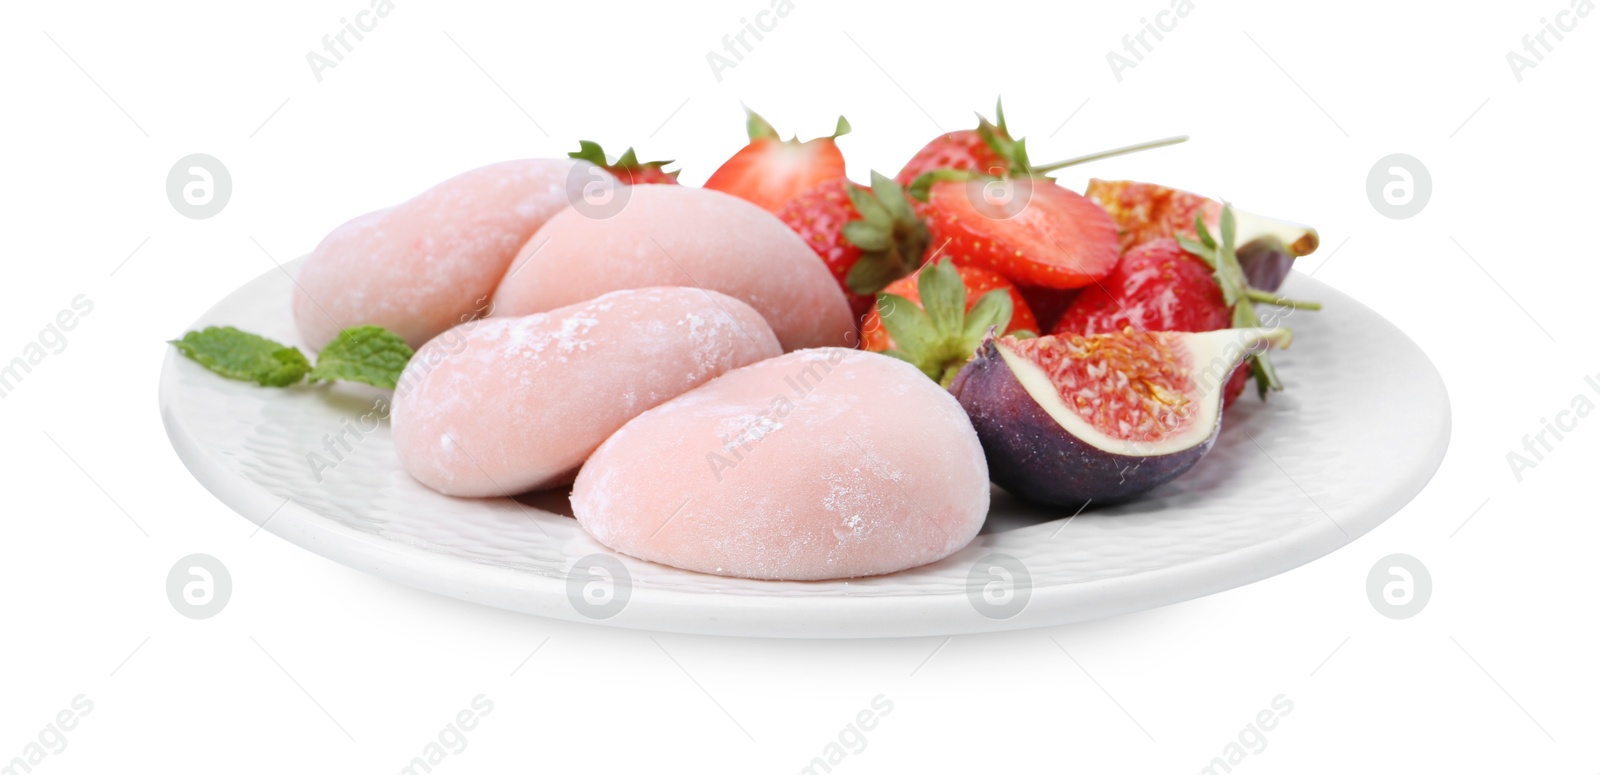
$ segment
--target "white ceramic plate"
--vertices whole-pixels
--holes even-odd
[[[1284,288],[1287,296],[1323,301],[1325,311],[1292,316],[1295,346],[1273,356],[1288,390],[1263,404],[1248,392],[1226,416],[1217,446],[1192,471],[1137,502],[1073,515],[1029,507],[998,491],[985,530],[968,548],[939,563],[887,576],[838,582],[765,582],[709,576],[615,555],[588,537],[568,515],[564,491],[509,499],[469,500],[444,497],[416,483],[400,468],[385,423],[369,415],[384,392],[353,386],[270,389],[223,379],[169,350],[159,394],[163,420],[177,453],[201,483],[226,504],[269,532],[340,563],[401,583],[465,600],[547,617],[665,631],[779,637],[872,637],[953,634],[1056,625],[1158,607],[1260,580],[1320,557],[1365,533],[1405,505],[1432,477],[1448,445],[1450,415],[1446,389],[1424,353],[1393,325],[1349,297],[1297,273]],[[297,263],[254,279],[212,308],[192,326],[228,325],[297,344],[288,304]]]

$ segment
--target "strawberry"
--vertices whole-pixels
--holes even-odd
[[[1053,328],[1065,311],[1078,297],[1082,289],[1058,289],[1024,285],[1019,285],[1018,290],[1031,308],[1040,325],[1040,332]]]
[[[652,184],[677,184],[678,171],[665,171],[664,166],[674,163],[671,160],[646,162],[639,162],[632,147],[628,148],[615,162],[609,161],[600,144],[590,141],[580,141],[580,150],[568,153],[568,157],[588,161],[604,169],[623,183],[629,185]]]
[[[845,161],[835,141],[851,130],[848,122],[841,115],[833,135],[801,142],[796,138],[781,140],[776,130],[759,115],[747,109],[747,129],[750,142],[720,166],[704,184],[705,188],[721,191],[750,201],[773,213],[792,198],[824,181],[845,176]]]
[[[979,114],[979,126],[975,129],[959,130],[938,136],[921,148],[902,168],[895,178],[902,186],[909,186],[923,174],[939,170],[974,171],[991,175],[1028,174],[1028,164],[1024,141],[1012,139],[1007,129],[1002,106],[997,99],[996,122],[992,123]]]
[[[956,265],[945,259],[925,265],[915,274],[892,283],[878,297],[877,307],[868,317],[862,331],[862,348],[906,360],[945,386],[973,356],[991,327],[1012,335],[1036,335],[1037,327],[1033,314],[1013,284],[999,275],[981,268]]]
[[[1228,328],[1255,328],[1263,324],[1253,305],[1259,302],[1310,310],[1321,309],[1316,303],[1292,301],[1249,286],[1235,250],[1236,224],[1232,206],[1224,205],[1218,217],[1222,240],[1214,239],[1199,212],[1193,229],[1200,240],[1162,238],[1142,244],[1127,252],[1110,275],[1094,286],[1086,288],[1053,329],[1053,333],[1094,334],[1116,332],[1130,327],[1146,331],[1176,331],[1199,332]],[[1250,369],[1240,368],[1230,377],[1224,397],[1229,405],[1242,392],[1245,381],[1253,375],[1263,399],[1268,391],[1283,389],[1264,353],[1249,357]]]
[[[1194,226],[1198,241],[1179,236],[1176,240],[1184,250],[1198,257],[1211,267],[1225,304],[1230,308],[1232,316],[1230,326],[1236,328],[1256,328],[1264,325],[1254,306],[1258,302],[1296,309],[1321,310],[1320,304],[1290,300],[1276,294],[1251,287],[1236,250],[1239,243],[1236,213],[1231,205],[1224,203],[1218,216],[1220,240],[1213,237],[1202,215],[1196,215]],[[1265,351],[1248,357],[1251,375],[1255,379],[1260,399],[1265,400],[1268,392],[1284,390]],[[1235,383],[1241,380],[1236,373],[1233,378]]]
[[[1009,167],[1008,163],[988,145],[976,130],[964,129],[940,135],[923,146],[902,168],[894,179],[907,187],[918,177],[928,172],[943,169],[988,171],[997,169],[1003,172]]]
[[[1024,139],[1014,139],[1007,128],[1002,105],[997,101],[995,123],[980,115],[978,128],[948,133],[928,142],[902,169],[896,178],[911,192],[917,213],[927,219],[936,245],[950,244],[955,262],[989,267],[1025,287],[1053,312],[1065,307],[1072,295],[1058,291],[1082,287],[1110,272],[1120,254],[1115,225],[1101,208],[1055,184],[1047,173],[1078,164],[1186,141],[1184,135],[1081,156],[1047,165],[1031,165]]]
[[[1087,335],[1119,332],[1129,327],[1143,331],[1174,331],[1201,332],[1227,328],[1232,320],[1232,311],[1224,301],[1212,269],[1199,257],[1184,250],[1172,238],[1160,238],[1136,247],[1124,254],[1113,273],[1096,285],[1085,289],[1052,330],[1054,334],[1071,333]],[[1231,405],[1242,393],[1252,371],[1242,365],[1233,372],[1224,389],[1225,406]]]
[[[924,212],[933,242],[958,264],[988,268],[1017,283],[1058,289],[1083,287],[1108,275],[1115,266],[1119,255],[1116,227],[1104,209],[1084,197],[1043,178],[991,178],[970,173],[941,171],[922,176],[933,181],[924,193],[927,206]]]
[[[1128,327],[1146,331],[1204,332],[1229,327],[1232,315],[1210,267],[1199,257],[1185,251],[1174,238],[1162,238],[1138,246],[1124,254],[1111,274],[1099,282],[1085,288],[1052,329],[1053,334],[1072,333],[1084,335],[1119,332]]]
[[[943,170],[971,172],[998,177],[1044,177],[1047,173],[1088,162],[1187,141],[1187,136],[1178,136],[1090,154],[1045,165],[1032,165],[1029,160],[1024,139],[1014,139],[1007,128],[1002,103],[996,100],[996,122],[990,122],[980,114],[978,128],[945,133],[931,140],[910,159],[896,176],[896,180],[909,188],[926,174]]]
[[[871,188],[859,186],[842,177],[825,181],[795,197],[778,210],[776,215],[805,240],[828,266],[844,290],[859,321],[873,305],[875,295],[892,281],[906,276],[922,264],[929,240],[927,227],[914,213],[900,185],[873,171]]]
[[[1224,300],[1211,267],[1199,257],[1184,250],[1173,238],[1162,238],[1139,245],[1122,256],[1113,272],[1100,282],[1085,288],[1052,329],[1052,334],[1074,334],[1087,335],[1120,332],[1129,327],[1142,331],[1204,332],[1230,327],[1232,312]],[[1239,367],[1225,386],[1225,404],[1231,404],[1242,392],[1251,371]]]

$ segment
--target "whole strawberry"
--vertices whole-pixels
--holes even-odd
[[[1209,265],[1202,259],[1184,250],[1174,238],[1160,238],[1135,247],[1122,256],[1113,272],[1098,283],[1084,288],[1053,327],[1052,333],[1089,335],[1120,332],[1130,327],[1140,331],[1170,331],[1205,332],[1229,327],[1233,316]],[[1225,389],[1225,401],[1231,404],[1243,390],[1250,371],[1243,367],[1233,372]]]
[[[991,175],[1028,174],[1028,161],[1023,141],[1012,139],[1006,126],[1002,105],[996,101],[996,121],[992,123],[980,115],[978,127],[946,133],[931,140],[905,164],[895,178],[902,186],[909,186],[921,175],[938,170],[974,171]]]
[[[922,263],[929,243],[928,231],[898,184],[874,171],[871,188],[861,186],[841,177],[828,180],[791,199],[776,215],[805,240],[829,267],[848,297],[858,321],[872,308],[875,295],[890,283],[913,272]]]
[[[1231,313],[1213,276],[1213,270],[1201,259],[1187,252],[1173,238],[1161,238],[1135,247],[1123,255],[1112,272],[1099,282],[1084,288],[1053,327],[1052,333],[1100,334],[1118,332],[1130,326],[1140,330],[1201,332],[1230,327]]]
[[[609,161],[600,144],[590,141],[580,141],[580,150],[568,153],[568,157],[588,161],[604,169],[625,185],[658,184],[677,184],[678,171],[665,171],[664,166],[674,163],[672,160],[645,162],[639,162],[634,149],[630,146],[615,162]]]
[[[1237,229],[1235,215],[1230,205],[1223,205],[1218,218],[1221,239],[1213,238],[1202,217],[1197,217],[1193,227],[1199,240],[1160,238],[1138,246],[1124,254],[1114,271],[1095,286],[1085,289],[1057,323],[1053,332],[1086,334],[1119,331],[1128,327],[1148,331],[1181,331],[1198,332],[1228,328],[1254,328],[1263,325],[1254,305],[1260,303],[1311,310],[1321,309],[1319,304],[1285,299],[1275,293],[1251,287],[1236,252]],[[1271,363],[1264,353],[1253,355],[1231,375],[1225,389],[1225,400],[1231,404],[1242,391],[1247,378],[1255,378],[1262,399],[1269,390],[1283,390]]]
[[[978,126],[974,129],[957,130],[937,136],[920,149],[902,168],[896,176],[896,181],[909,188],[922,176],[939,171],[971,172],[994,177],[1043,177],[1049,173],[1088,162],[1184,142],[1187,136],[1177,136],[1084,155],[1048,164],[1035,165],[1029,160],[1025,139],[1013,137],[1008,129],[1001,101],[996,100],[996,121],[991,122],[980,114]]]
[[[1052,330],[1064,313],[1075,301],[1082,289],[1060,289],[1018,284],[1018,290],[1033,311],[1038,321],[1041,331]]]
[[[1003,334],[1037,335],[1037,326],[1033,314],[1013,284],[999,275],[981,268],[955,265],[946,258],[924,265],[916,274],[891,283],[879,297],[877,306],[862,328],[862,349],[879,352],[908,361],[930,377],[946,385],[974,355],[991,327]]]
[[[1109,273],[1120,255],[1118,227],[1102,206],[1056,184],[1047,173],[1088,162],[1182,142],[1188,138],[1179,136],[1094,153],[1044,165],[1030,163],[1025,140],[1011,137],[1001,103],[997,101],[995,123],[980,115],[978,128],[942,134],[919,150],[896,177],[913,197],[915,211],[928,222],[933,244],[949,254],[958,265],[984,266],[1029,289],[1054,312],[1071,299],[1068,291],[1088,285]]]
[[[1161,237],[1197,238],[1196,222],[1200,222],[1213,231],[1219,228],[1222,203],[1190,192],[1150,183],[1090,179],[1085,195],[1103,206],[1117,224],[1124,250]],[[1263,290],[1274,291],[1281,287],[1296,257],[1307,255],[1318,247],[1318,233],[1311,227],[1251,214],[1235,208],[1238,257],[1250,284]]]

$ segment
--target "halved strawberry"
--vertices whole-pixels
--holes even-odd
[[[599,144],[591,141],[580,141],[580,150],[568,153],[568,157],[588,161],[606,170],[623,183],[629,185],[652,184],[677,184],[677,178],[680,171],[665,171],[664,166],[674,163],[672,160],[639,162],[633,148],[629,147],[616,161],[610,161]]]
[[[967,179],[942,179],[927,190],[925,215],[934,244],[958,264],[986,267],[1018,283],[1051,288],[1078,288],[1107,276],[1115,266],[1119,253],[1116,227],[1104,209],[1087,199],[1048,180],[1033,178],[992,178],[965,173],[949,173]],[[937,179],[945,173],[932,173]]]
[[[878,296],[877,308],[869,315],[862,329],[862,349],[880,352],[911,362],[928,376],[946,385],[976,352],[992,326],[1004,334],[1037,335],[1037,324],[1031,311],[1013,284],[994,272],[975,267],[954,265],[947,258],[924,265],[916,274],[896,281]]]
[[[923,262],[929,242],[928,229],[914,211],[899,184],[874,171],[871,188],[860,186],[842,177],[828,180],[795,197],[777,211],[777,215],[809,244],[829,267],[845,292],[859,321],[871,309],[876,294],[888,284],[913,272]]]
[[[792,198],[826,180],[845,177],[845,161],[835,142],[837,138],[849,132],[851,127],[842,116],[837,121],[835,134],[802,142],[797,139],[781,140],[777,132],[766,120],[747,108],[747,130],[751,142],[716,169],[704,184],[705,188],[721,191],[750,201],[774,213]]]

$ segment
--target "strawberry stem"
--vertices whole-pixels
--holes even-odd
[[[1045,165],[1032,166],[1031,172],[1036,175],[1044,174],[1084,163],[1128,154],[1140,151],[1183,143],[1189,139],[1187,135],[1181,135],[1117,148],[1081,156]]]

